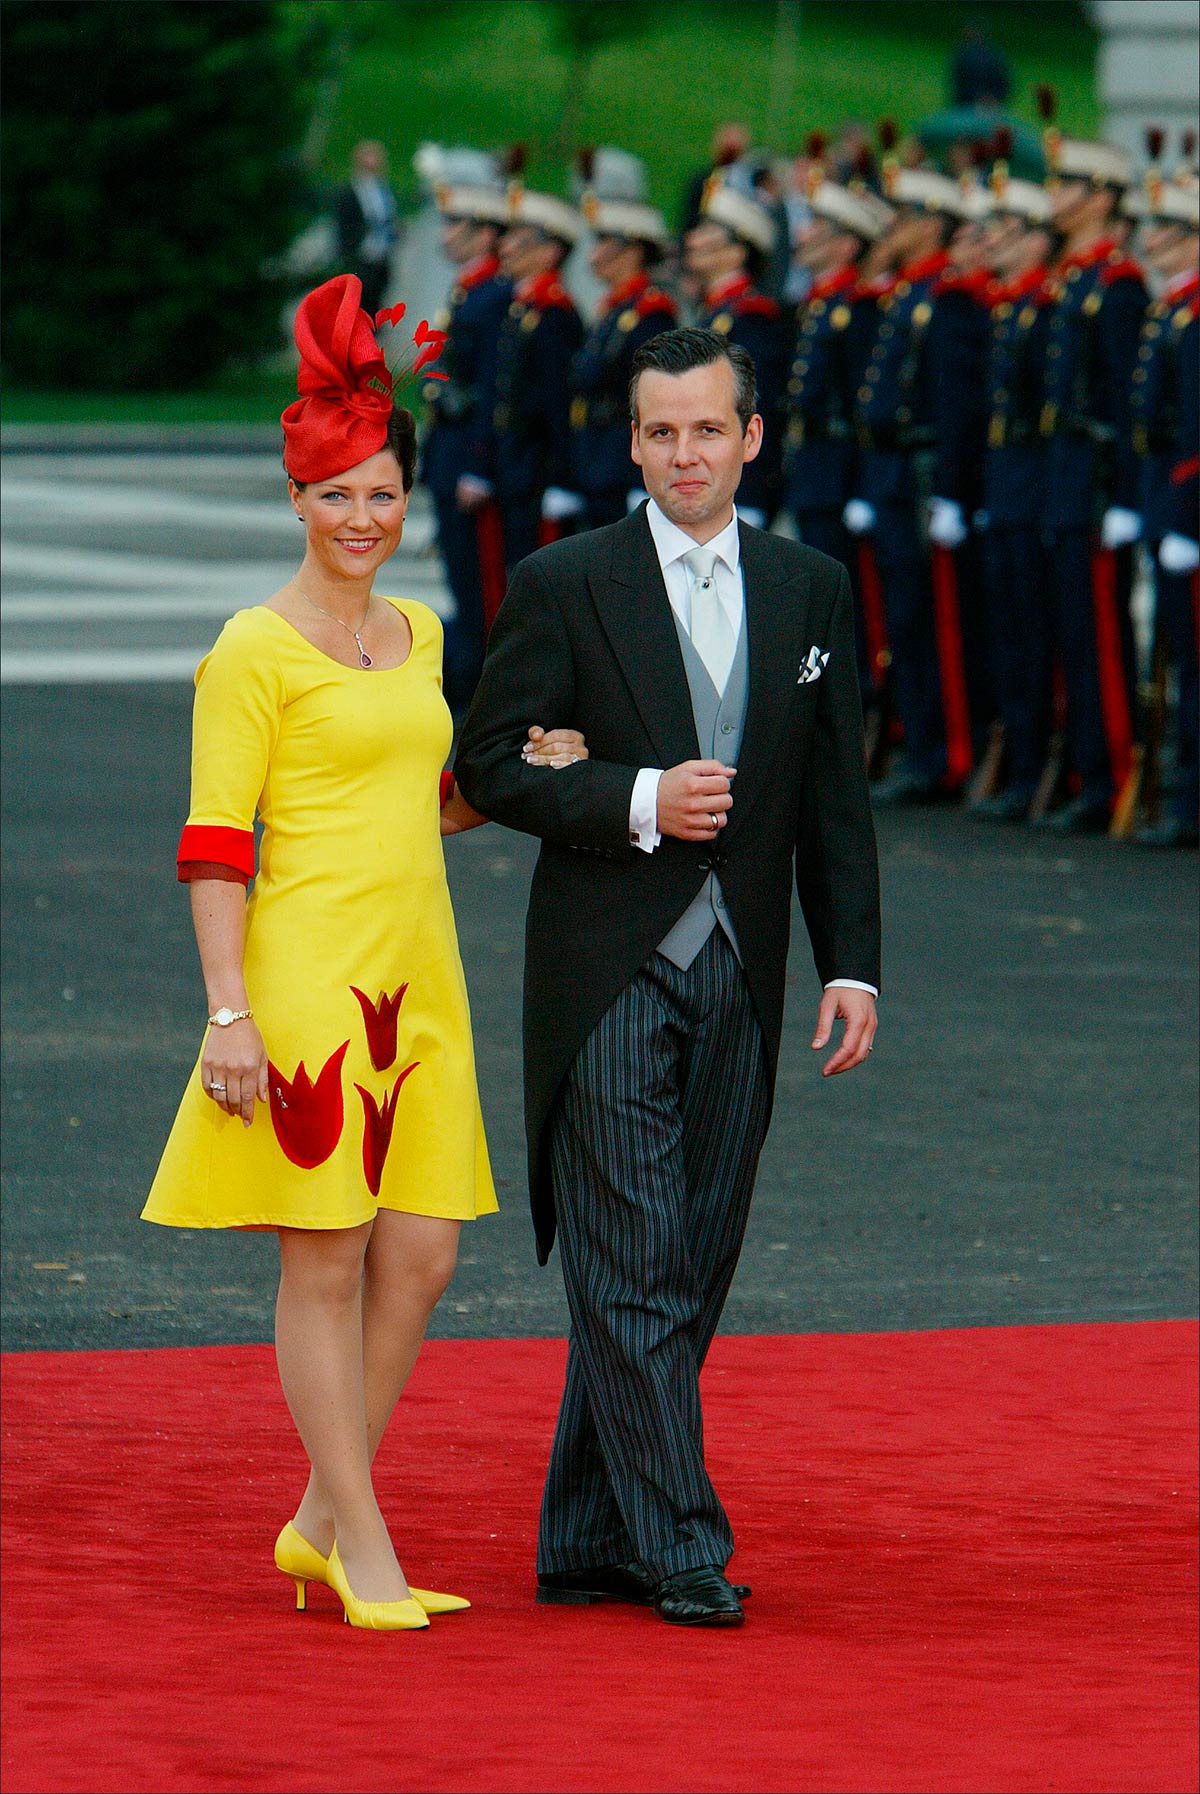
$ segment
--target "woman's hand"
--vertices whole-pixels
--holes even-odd
[[[231,1117],[239,1114],[248,1128],[253,1120],[255,1098],[263,1102],[268,1100],[268,1062],[264,1043],[254,1020],[250,1018],[222,1027],[210,1025],[202,1059],[201,1074],[205,1093]]]
[[[588,758],[589,754],[582,733],[572,729],[555,729],[547,731],[538,725],[531,725],[528,734],[528,739],[522,750],[522,757],[527,764],[560,768]]]

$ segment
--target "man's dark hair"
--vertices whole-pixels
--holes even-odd
[[[741,345],[730,343],[715,331],[696,327],[682,327],[663,332],[640,347],[633,357],[629,393],[630,413],[635,426],[638,422],[637,391],[640,376],[649,370],[675,376],[724,360],[730,364],[733,372],[736,408],[743,434],[756,410],[757,394],[755,366],[750,354]]]

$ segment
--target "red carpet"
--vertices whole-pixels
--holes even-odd
[[[737,1574],[755,1584],[746,1628],[733,1635],[676,1631],[641,1610],[537,1608],[530,1597],[538,1491],[564,1356],[558,1341],[444,1342],[428,1347],[380,1469],[383,1503],[413,1580],[470,1593],[477,1607],[414,1636],[353,1633],[323,1589],[303,1617],[270,1560],[272,1541],[299,1489],[299,1463],[266,1347],[11,1356],[4,1361],[4,1786],[6,1790],[291,1791],[789,1790],[1182,1791],[1195,1787],[1195,1325],[1184,1322],[1040,1327],[917,1334],[719,1339],[706,1375],[710,1459],[738,1531]]]

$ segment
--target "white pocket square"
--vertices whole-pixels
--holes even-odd
[[[797,683],[804,684],[813,682],[820,678],[830,658],[830,651],[821,649],[815,644],[808,652],[801,666]]]

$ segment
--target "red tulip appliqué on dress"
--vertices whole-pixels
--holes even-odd
[[[377,1002],[373,1002],[363,991],[353,986],[349,987],[361,1007],[372,1066],[378,1071],[386,1070],[394,1063],[397,1056],[397,1020],[399,1010],[409,986],[406,981],[390,996],[381,991]]]
[[[372,1094],[359,1084],[354,1085],[362,1100],[364,1112],[363,1157],[364,1174],[372,1196],[378,1197],[384,1166],[390,1145],[399,1093],[402,1086],[410,1074],[417,1069],[419,1062],[413,1062],[399,1074],[389,1095],[385,1095],[380,1106]]]
[[[341,1077],[342,1062],[350,1044],[346,1040],[327,1060],[315,1082],[311,1080],[302,1059],[290,1081],[268,1060],[270,1110],[277,1141],[288,1159],[301,1168],[310,1169],[322,1164],[332,1153],[341,1135],[344,1117]]]

